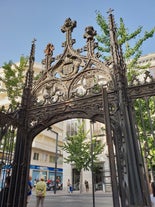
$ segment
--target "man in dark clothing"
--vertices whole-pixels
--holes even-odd
[[[155,182],[152,182],[151,185],[153,197],[155,197]]]
[[[87,180],[85,180],[85,184],[86,192],[90,191],[89,190],[89,184]]]
[[[0,195],[0,199],[1,203],[0,201],[0,207],[7,207],[7,201],[9,189],[10,183],[10,176],[7,176],[5,180],[5,187],[1,190]]]

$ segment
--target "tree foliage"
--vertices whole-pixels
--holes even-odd
[[[142,66],[138,65],[138,60],[142,54],[142,46],[145,41],[150,38],[152,38],[155,32],[155,28],[154,28],[149,31],[147,31],[143,32],[143,27],[139,26],[136,30],[130,33],[128,29],[125,25],[124,21],[121,17],[118,24],[116,24],[117,30],[117,32],[118,44],[122,46],[124,58],[127,64],[127,68],[128,78],[129,80],[133,74],[133,73],[138,75],[140,71],[139,68],[144,69],[148,68],[148,64]],[[96,38],[99,44],[98,49],[99,51],[102,55],[102,59],[106,61],[110,59],[111,55],[110,54],[110,42],[109,25],[108,21],[104,18],[100,12],[97,12],[96,19],[97,22],[101,30],[101,34],[97,34]]]
[[[24,84],[24,77],[27,66],[28,58],[21,56],[20,59],[19,65],[15,64],[11,61],[7,62],[9,63],[4,63],[4,66],[2,66],[4,74],[5,75],[0,77],[0,81],[4,82],[5,88],[4,87],[0,89],[0,92],[4,92],[7,93],[8,98],[10,101],[10,102],[14,107],[17,106],[17,105],[19,101],[19,97],[20,99],[22,95],[22,91]]]
[[[68,156],[65,158],[64,159],[66,163],[70,163],[75,165],[76,168],[80,173],[82,169],[87,170],[89,170],[91,167],[91,160],[93,159],[94,162],[97,161],[97,157],[102,151],[104,146],[97,142],[95,137],[94,139],[93,137],[92,142],[91,141],[87,139],[89,131],[86,132],[85,129],[84,125],[84,121],[79,125],[78,126],[77,134],[76,134],[72,136],[67,136],[67,141],[65,142],[63,146],[63,150],[68,153]],[[93,152],[91,152],[91,144],[92,144],[93,144]],[[92,153],[92,158],[91,156]]]
[[[144,154],[146,161],[147,159],[148,168],[151,168],[151,164],[155,164],[155,115],[154,117],[155,111],[155,105],[154,107],[155,102],[154,97],[149,97],[151,98],[145,98],[136,100],[134,104],[135,109],[136,113],[137,123],[139,133],[140,141],[142,146],[143,152],[143,156]]]

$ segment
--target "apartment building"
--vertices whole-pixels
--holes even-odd
[[[31,159],[30,170],[30,174],[32,177],[32,181],[37,180],[41,177],[45,177],[45,180],[50,180],[54,181],[55,179],[55,174],[57,179],[58,178],[61,183],[63,183],[63,152],[61,148],[61,147],[63,143],[63,131],[64,123],[62,122],[56,124],[52,126],[52,129],[47,129],[43,131],[38,135],[34,138],[32,145]]]

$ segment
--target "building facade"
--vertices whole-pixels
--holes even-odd
[[[32,175],[32,180],[34,183],[34,180],[39,180],[40,177],[44,177],[46,181],[47,180],[55,181],[55,174],[56,176],[56,180],[57,178],[62,185],[63,181],[63,153],[61,147],[63,143],[63,124],[65,124],[61,122],[52,126],[52,130],[47,129],[43,131],[38,135],[37,135],[33,141],[32,146],[31,157],[30,172],[31,177]]]
[[[85,124],[85,131],[88,132],[87,140],[90,141],[91,137],[90,129],[92,126],[93,133],[93,137],[96,137],[96,141],[100,143],[100,144],[105,146],[104,147],[102,152],[98,157],[97,161],[95,164],[96,167],[95,172],[94,178],[95,190],[100,190],[107,191],[105,192],[111,191],[111,182],[109,166],[108,152],[106,142],[105,129],[105,125],[97,122],[93,124],[90,123],[90,120],[84,120]],[[63,175],[64,190],[67,189],[67,180],[70,179],[73,189],[74,190],[79,190],[80,178],[80,174],[77,170],[74,164],[63,163],[63,169],[64,173]],[[66,120],[66,130],[65,134],[69,136],[75,135],[77,132],[78,124],[79,120],[76,119]],[[81,172],[83,182],[82,185],[82,190],[85,191],[85,185],[84,181],[86,180],[88,181],[90,190],[92,189],[92,174],[91,169],[87,171],[83,170],[82,169],[82,174]],[[65,151],[63,155],[64,158],[68,156],[68,155]]]

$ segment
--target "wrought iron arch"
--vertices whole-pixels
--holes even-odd
[[[53,57],[54,46],[49,43],[45,50],[45,59],[42,61],[45,66],[44,70],[39,74],[40,78],[32,84],[32,92],[31,107],[29,111],[28,121],[29,127],[33,134],[36,134],[41,131],[47,123],[51,125],[57,122],[73,118],[85,118],[90,119],[96,121],[104,122],[104,114],[102,96],[102,87],[110,87],[112,83],[112,79],[111,74],[112,71],[110,67],[104,63],[100,61],[96,53],[95,55],[94,50],[97,46],[95,42],[94,37],[96,33],[92,27],[88,27],[86,28],[84,37],[87,39],[87,44],[84,49],[76,50],[73,47],[73,43],[75,43],[75,40],[73,40],[71,34],[76,23],[69,18],[65,22],[64,26],[62,27],[62,31],[66,33],[66,40],[64,44],[65,49],[63,54],[56,58]],[[82,55],[85,51],[86,55]]]

